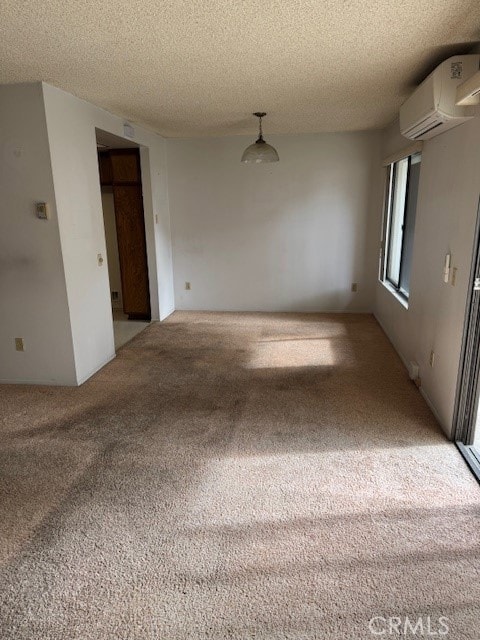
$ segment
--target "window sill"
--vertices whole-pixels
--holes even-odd
[[[384,286],[386,290],[390,292],[402,306],[406,309],[408,309],[408,298],[407,298],[399,292],[391,285],[386,281],[380,280],[380,283]]]

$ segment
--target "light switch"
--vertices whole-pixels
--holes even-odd
[[[98,255],[97,253],[97,258],[98,266],[103,266],[104,259],[101,253],[99,253]]]
[[[449,253],[450,254],[446,254],[445,259],[443,273],[443,278],[445,283],[448,283],[450,278],[451,258],[451,254]]]

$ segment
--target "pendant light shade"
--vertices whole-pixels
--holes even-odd
[[[267,114],[263,112],[255,112],[253,115],[259,118],[259,136],[255,143],[248,146],[243,153],[241,160],[243,163],[256,164],[260,163],[279,162],[279,157],[275,148],[265,142],[263,138],[262,125],[262,118]]]

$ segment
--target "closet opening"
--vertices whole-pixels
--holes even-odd
[[[115,341],[115,350],[123,345],[146,327],[151,319],[150,295],[141,170],[140,147],[134,142],[97,130],[97,148],[109,279]]]

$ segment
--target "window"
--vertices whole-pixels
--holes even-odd
[[[380,275],[381,280],[401,296],[404,300],[408,300],[410,287],[410,280],[417,198],[420,172],[421,154],[416,153],[387,165],[387,189],[385,201],[384,234],[382,244],[383,248]]]

